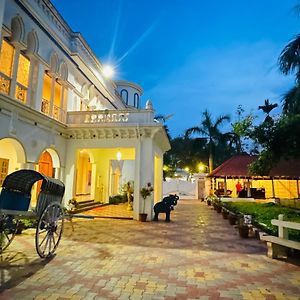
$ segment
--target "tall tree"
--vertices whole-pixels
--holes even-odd
[[[246,138],[249,137],[253,127],[253,122],[255,118],[255,117],[251,111],[248,115],[244,115],[244,110],[242,106],[243,105],[238,105],[236,112],[237,118],[235,122],[231,123],[232,128],[232,132],[226,133],[228,137],[229,143],[231,145],[235,145],[235,149],[237,154],[240,154],[246,151],[247,146],[250,146],[245,141]]]
[[[300,33],[289,43],[285,47],[282,51],[279,57],[278,61],[280,70],[284,75],[295,74],[295,86],[290,89],[286,94],[284,94],[282,99],[283,103],[283,109],[284,113],[289,114],[300,114]],[[300,13],[300,4],[296,8]]]
[[[275,108],[278,107],[278,104],[275,103],[275,104],[270,103],[269,99],[265,99],[264,104],[264,105],[259,106],[258,109],[260,109],[265,113],[267,114],[267,118],[268,117],[270,112]]]
[[[214,122],[211,115],[207,110],[205,110],[202,115],[203,118],[201,122],[200,126],[190,128],[185,131],[185,136],[188,137],[193,134],[199,134],[205,138],[206,138],[208,142],[209,152],[209,172],[212,172],[214,167],[214,154],[217,143],[222,140],[223,136],[223,134],[220,130],[220,128],[225,121],[229,121],[230,119],[228,115],[225,115],[219,116]]]

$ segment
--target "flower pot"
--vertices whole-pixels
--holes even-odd
[[[229,213],[228,218],[230,226],[231,225],[235,225],[237,221],[238,218],[236,217],[238,216],[232,213]]]
[[[216,209],[217,213],[221,213],[222,209],[222,206],[217,205]]]
[[[144,222],[146,222],[147,218],[147,213],[140,213],[139,216],[139,221]]]
[[[228,219],[228,215],[229,213],[226,209],[222,208],[222,215],[224,219]]]
[[[248,238],[249,234],[249,227],[246,225],[242,225],[238,226],[238,228],[239,234],[241,238]]]

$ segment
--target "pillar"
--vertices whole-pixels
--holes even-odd
[[[15,44],[15,49],[13,62],[12,73],[12,77],[11,81],[10,86],[9,96],[13,98],[17,98],[15,96],[16,91],[17,77],[18,68],[20,52],[20,49],[18,45],[19,44]]]
[[[36,76],[37,68],[37,60],[33,57],[35,56],[31,56],[30,59],[30,63],[29,78],[27,94],[26,99],[26,105],[32,107],[32,105],[35,89],[35,84],[34,80]]]
[[[140,190],[144,187],[146,187],[147,183],[151,183],[153,188],[154,182],[154,159],[153,142],[151,138],[140,139],[136,148],[136,155],[135,178],[134,205],[134,218],[138,220],[138,214],[143,212],[148,213],[147,220],[152,220],[153,212],[152,208],[154,201],[154,192],[144,201],[140,194]]]
[[[2,39],[2,27],[4,14],[5,4],[6,1],[5,0],[1,0],[0,3],[0,30],[1,28],[0,33],[0,42]],[[1,42],[0,44],[0,52],[1,50]]]
[[[66,190],[65,188],[65,194],[64,199],[65,197],[65,203],[69,203],[67,202],[74,197],[75,193],[75,177],[76,157],[76,150],[74,146],[70,145],[70,143],[68,143],[67,150],[68,155],[66,157],[65,175],[65,179],[61,181],[65,183]]]
[[[31,106],[36,110],[40,112],[41,110],[42,101],[43,93],[44,75],[45,69],[43,64],[42,63],[38,63],[37,70],[35,88],[35,92],[33,96]]]

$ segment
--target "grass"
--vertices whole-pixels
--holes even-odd
[[[292,208],[282,207],[281,205],[273,203],[259,203],[245,202],[247,203],[239,202],[229,202],[224,204],[228,210],[237,213],[252,215],[253,225],[259,227],[265,231],[269,234],[277,236],[278,234],[278,227],[271,224],[271,219],[278,219],[278,214],[284,214],[284,220],[300,223],[300,212]],[[300,231],[296,230],[288,229],[290,240],[300,241]]]

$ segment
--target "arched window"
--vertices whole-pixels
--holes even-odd
[[[50,71],[45,71],[44,75],[43,92],[41,110],[44,114],[52,116],[55,119],[63,122],[66,114],[65,110],[67,106],[67,102],[68,92],[66,81],[67,81],[68,73],[67,65],[63,62],[58,67],[58,57],[56,53],[53,53],[50,59]],[[58,72],[55,71],[58,70]]]
[[[16,85],[15,98],[19,100],[24,103],[26,103],[27,89],[28,91],[29,84],[30,64],[30,60],[24,55],[21,52],[19,56],[19,61],[17,73],[17,80]]]
[[[134,107],[139,108],[139,96],[136,92],[134,95]]]
[[[47,115],[49,115],[50,111],[51,90],[52,88],[52,79],[48,73],[46,71],[44,74],[43,90],[42,101],[41,112],[42,112]]]
[[[122,89],[120,93],[121,97],[126,104],[128,104],[128,91],[124,89]]]
[[[2,42],[0,56],[0,90],[2,93],[9,94],[11,81],[12,77],[12,70],[13,66],[14,52],[15,50],[13,46],[5,40],[3,38]]]

